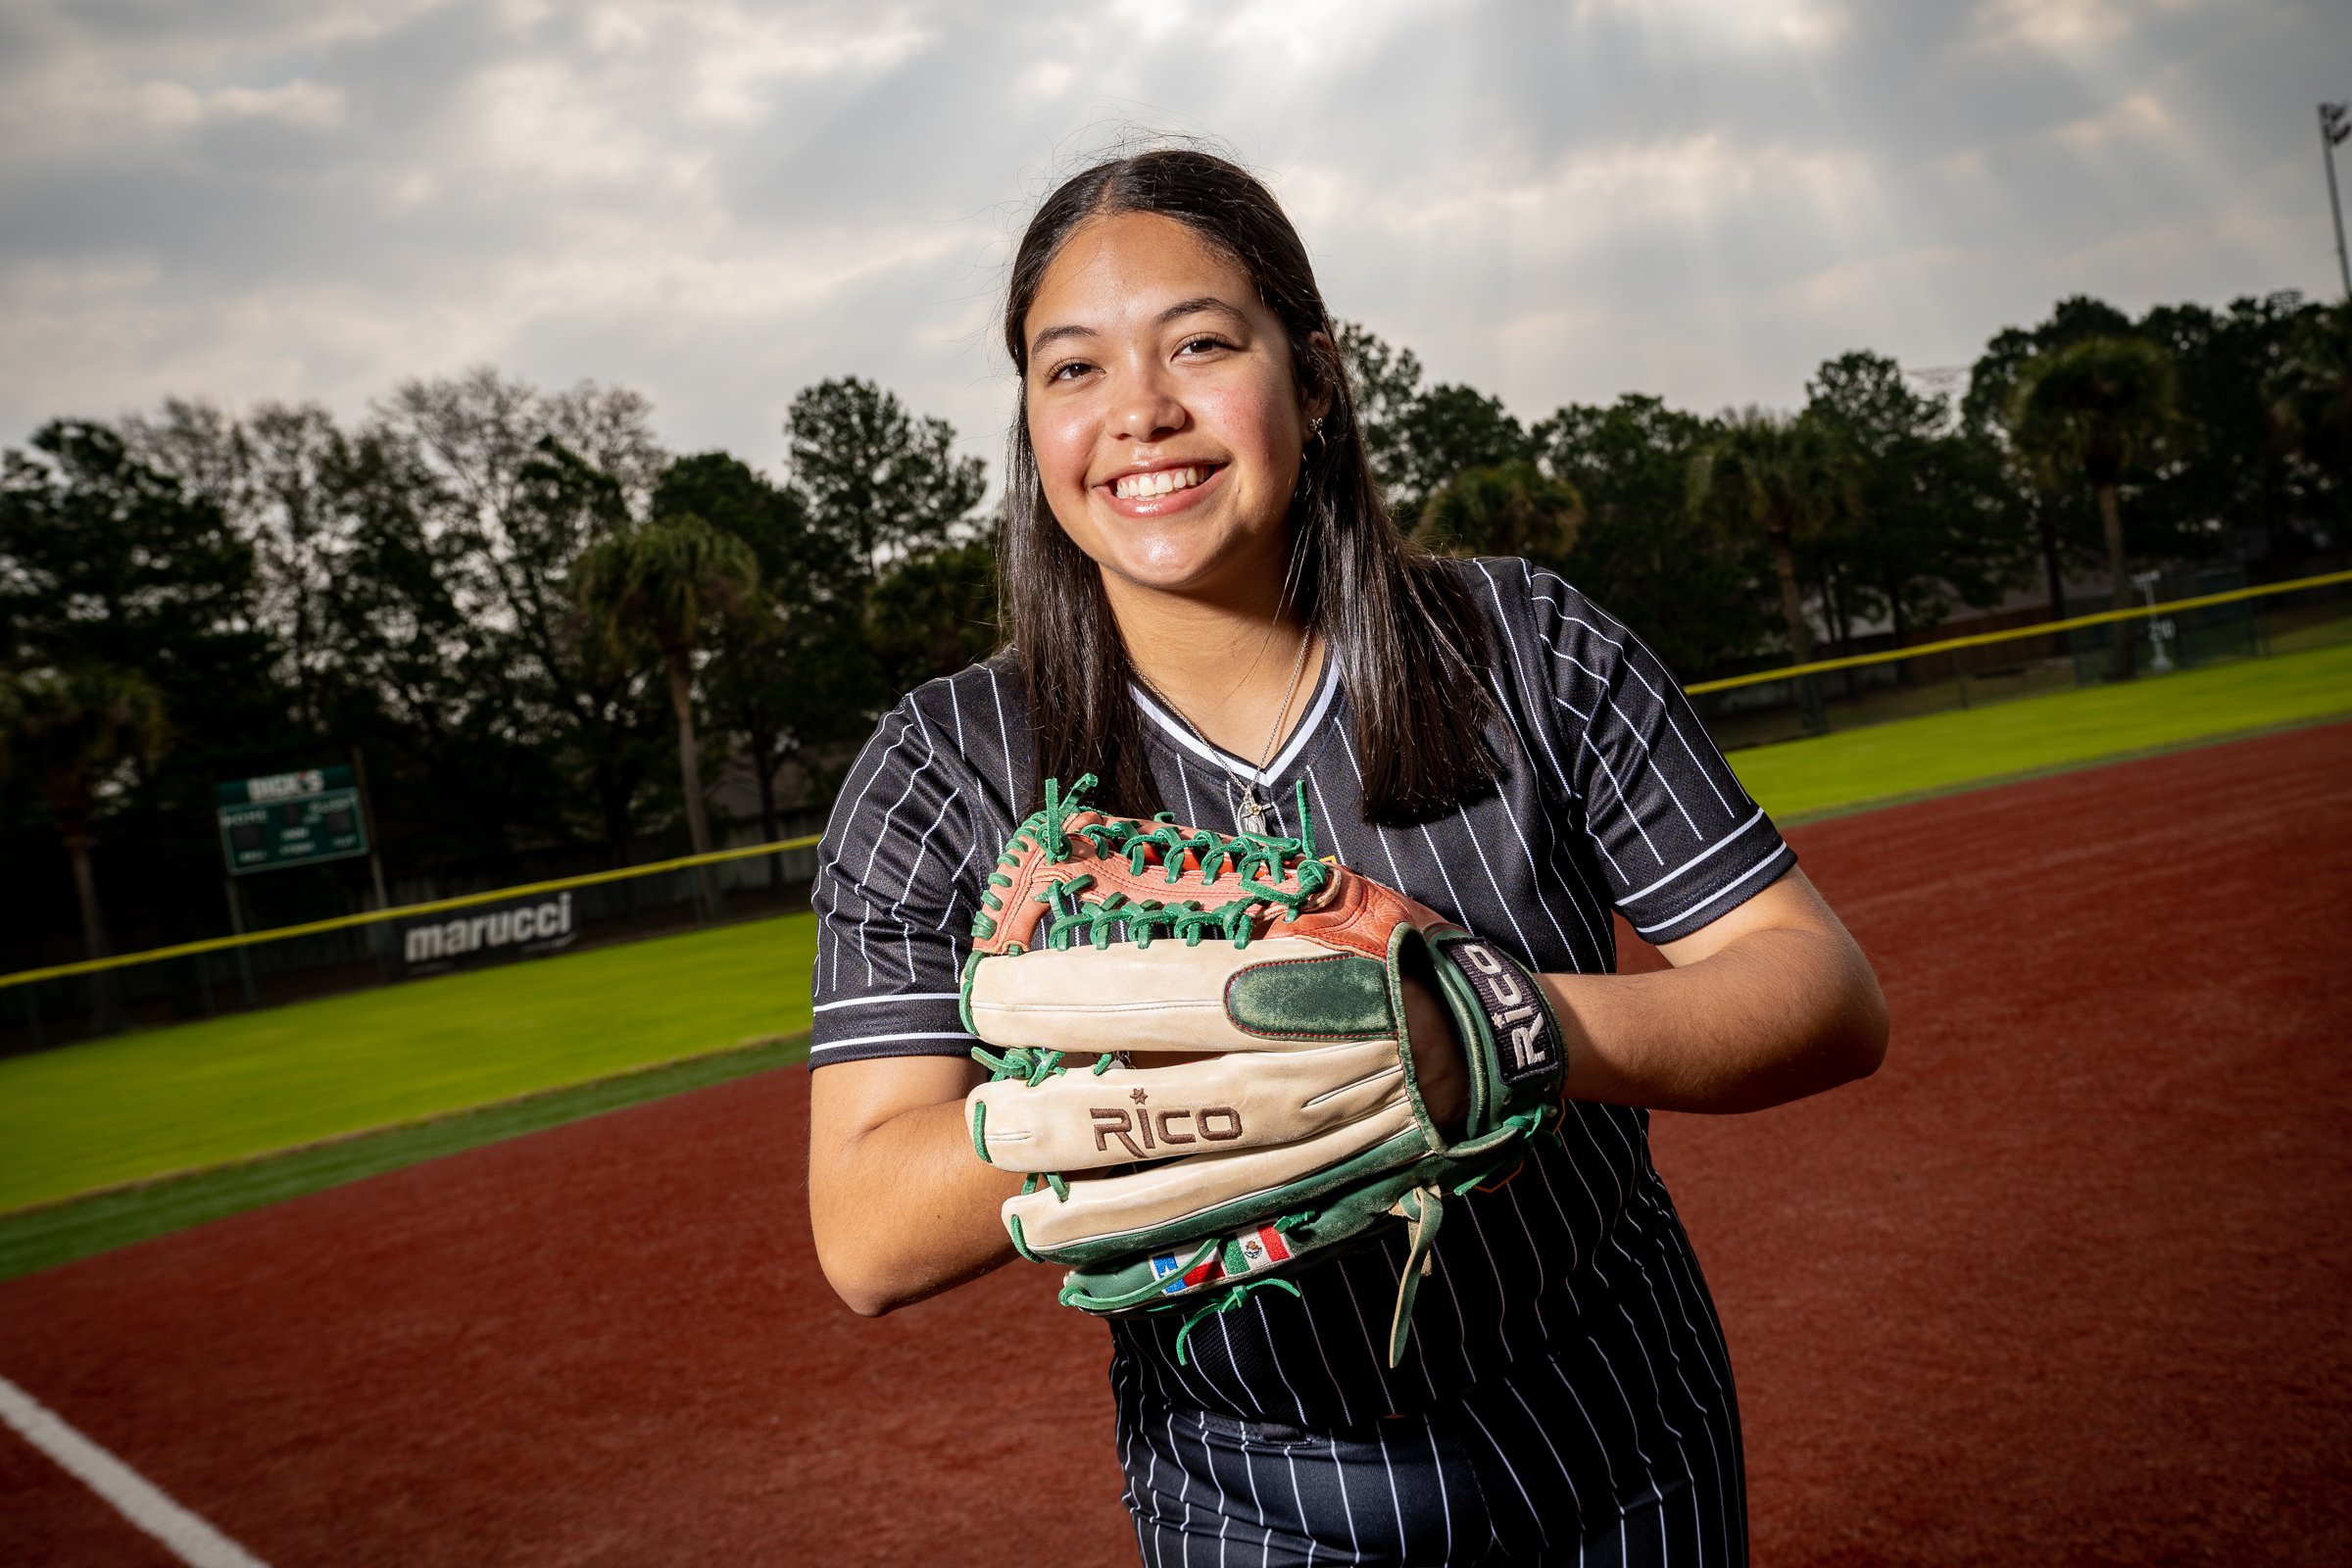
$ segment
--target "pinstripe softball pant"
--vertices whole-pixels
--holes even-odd
[[[1310,1429],[1163,1405],[1121,1391],[1121,1459],[1143,1560],[1147,1565],[1436,1564],[1740,1565],[1746,1561],[1746,1519],[1738,1416],[1729,1387],[1693,1404],[1642,1399],[1611,1369],[1614,1337],[1604,1331],[1528,1361],[1427,1412],[1393,1416],[1354,1430]]]

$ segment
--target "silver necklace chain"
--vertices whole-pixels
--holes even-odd
[[[1230,770],[1224,770],[1224,787],[1228,804],[1234,806],[1237,826],[1248,832],[1265,834],[1271,804],[1261,793],[1267,769],[1297,690],[1313,638],[1311,628],[1304,633],[1267,742],[1238,804],[1233,801]],[[1139,667],[1134,672],[1149,691],[1180,720],[1205,750],[1217,751],[1186,713]]]

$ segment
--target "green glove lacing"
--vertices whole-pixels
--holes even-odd
[[[1210,1298],[1207,1303],[1189,1315],[1179,1329],[1176,1341],[1177,1359],[1180,1366],[1189,1365],[1188,1343],[1190,1334],[1207,1317],[1223,1313],[1238,1305],[1255,1291],[1269,1287],[1281,1289],[1303,1300],[1303,1294],[1291,1280],[1277,1277],[1235,1282]]]

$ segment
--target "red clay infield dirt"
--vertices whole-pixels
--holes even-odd
[[[2343,1309],[2352,1275],[2352,1154],[2345,1111],[2352,993],[2352,725],[2331,725],[1851,817],[1794,831],[1806,864],[1877,960],[1896,1014],[1895,1046],[1878,1078],[1808,1103],[1742,1119],[1659,1118],[1657,1150],[1709,1271],[1732,1340],[1747,1425],[1755,1545],[1762,1564],[2352,1561],[2352,1364]],[[276,1568],[299,1564],[1095,1563],[1134,1560],[1111,1456],[1102,1329],[1054,1304],[1049,1271],[1022,1267],[878,1323],[839,1308],[812,1264],[802,1184],[806,1074],[789,1068],[366,1181],[0,1287],[0,1372]],[[0,1432],[0,1554],[13,1564],[139,1564],[169,1560],[12,1433]]]

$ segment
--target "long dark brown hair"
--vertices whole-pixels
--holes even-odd
[[[1005,344],[1023,383],[1007,462],[1006,511],[999,550],[1005,630],[1025,685],[1037,739],[1035,794],[1046,777],[1102,776],[1105,806],[1143,815],[1163,806],[1150,767],[1142,719],[1131,694],[1132,666],[1094,562],[1072,542],[1049,510],[1026,422],[1026,319],[1049,266],[1074,232],[1093,218],[1144,212],[1179,220],[1240,267],[1286,331],[1294,374],[1307,398],[1326,400],[1321,442],[1310,441],[1292,505],[1293,581],[1300,612],[1324,644],[1350,701],[1367,815],[1389,825],[1427,819],[1485,790],[1499,772],[1482,728],[1494,706],[1477,670],[1488,655],[1482,617],[1460,578],[1396,529],[1372,477],[1349,388],[1332,344],[1337,336],[1301,240],[1268,190],[1238,165],[1204,152],[1178,147],[1114,158],[1068,178],[1047,198],[1027,224],[1012,265],[1004,320]]]

